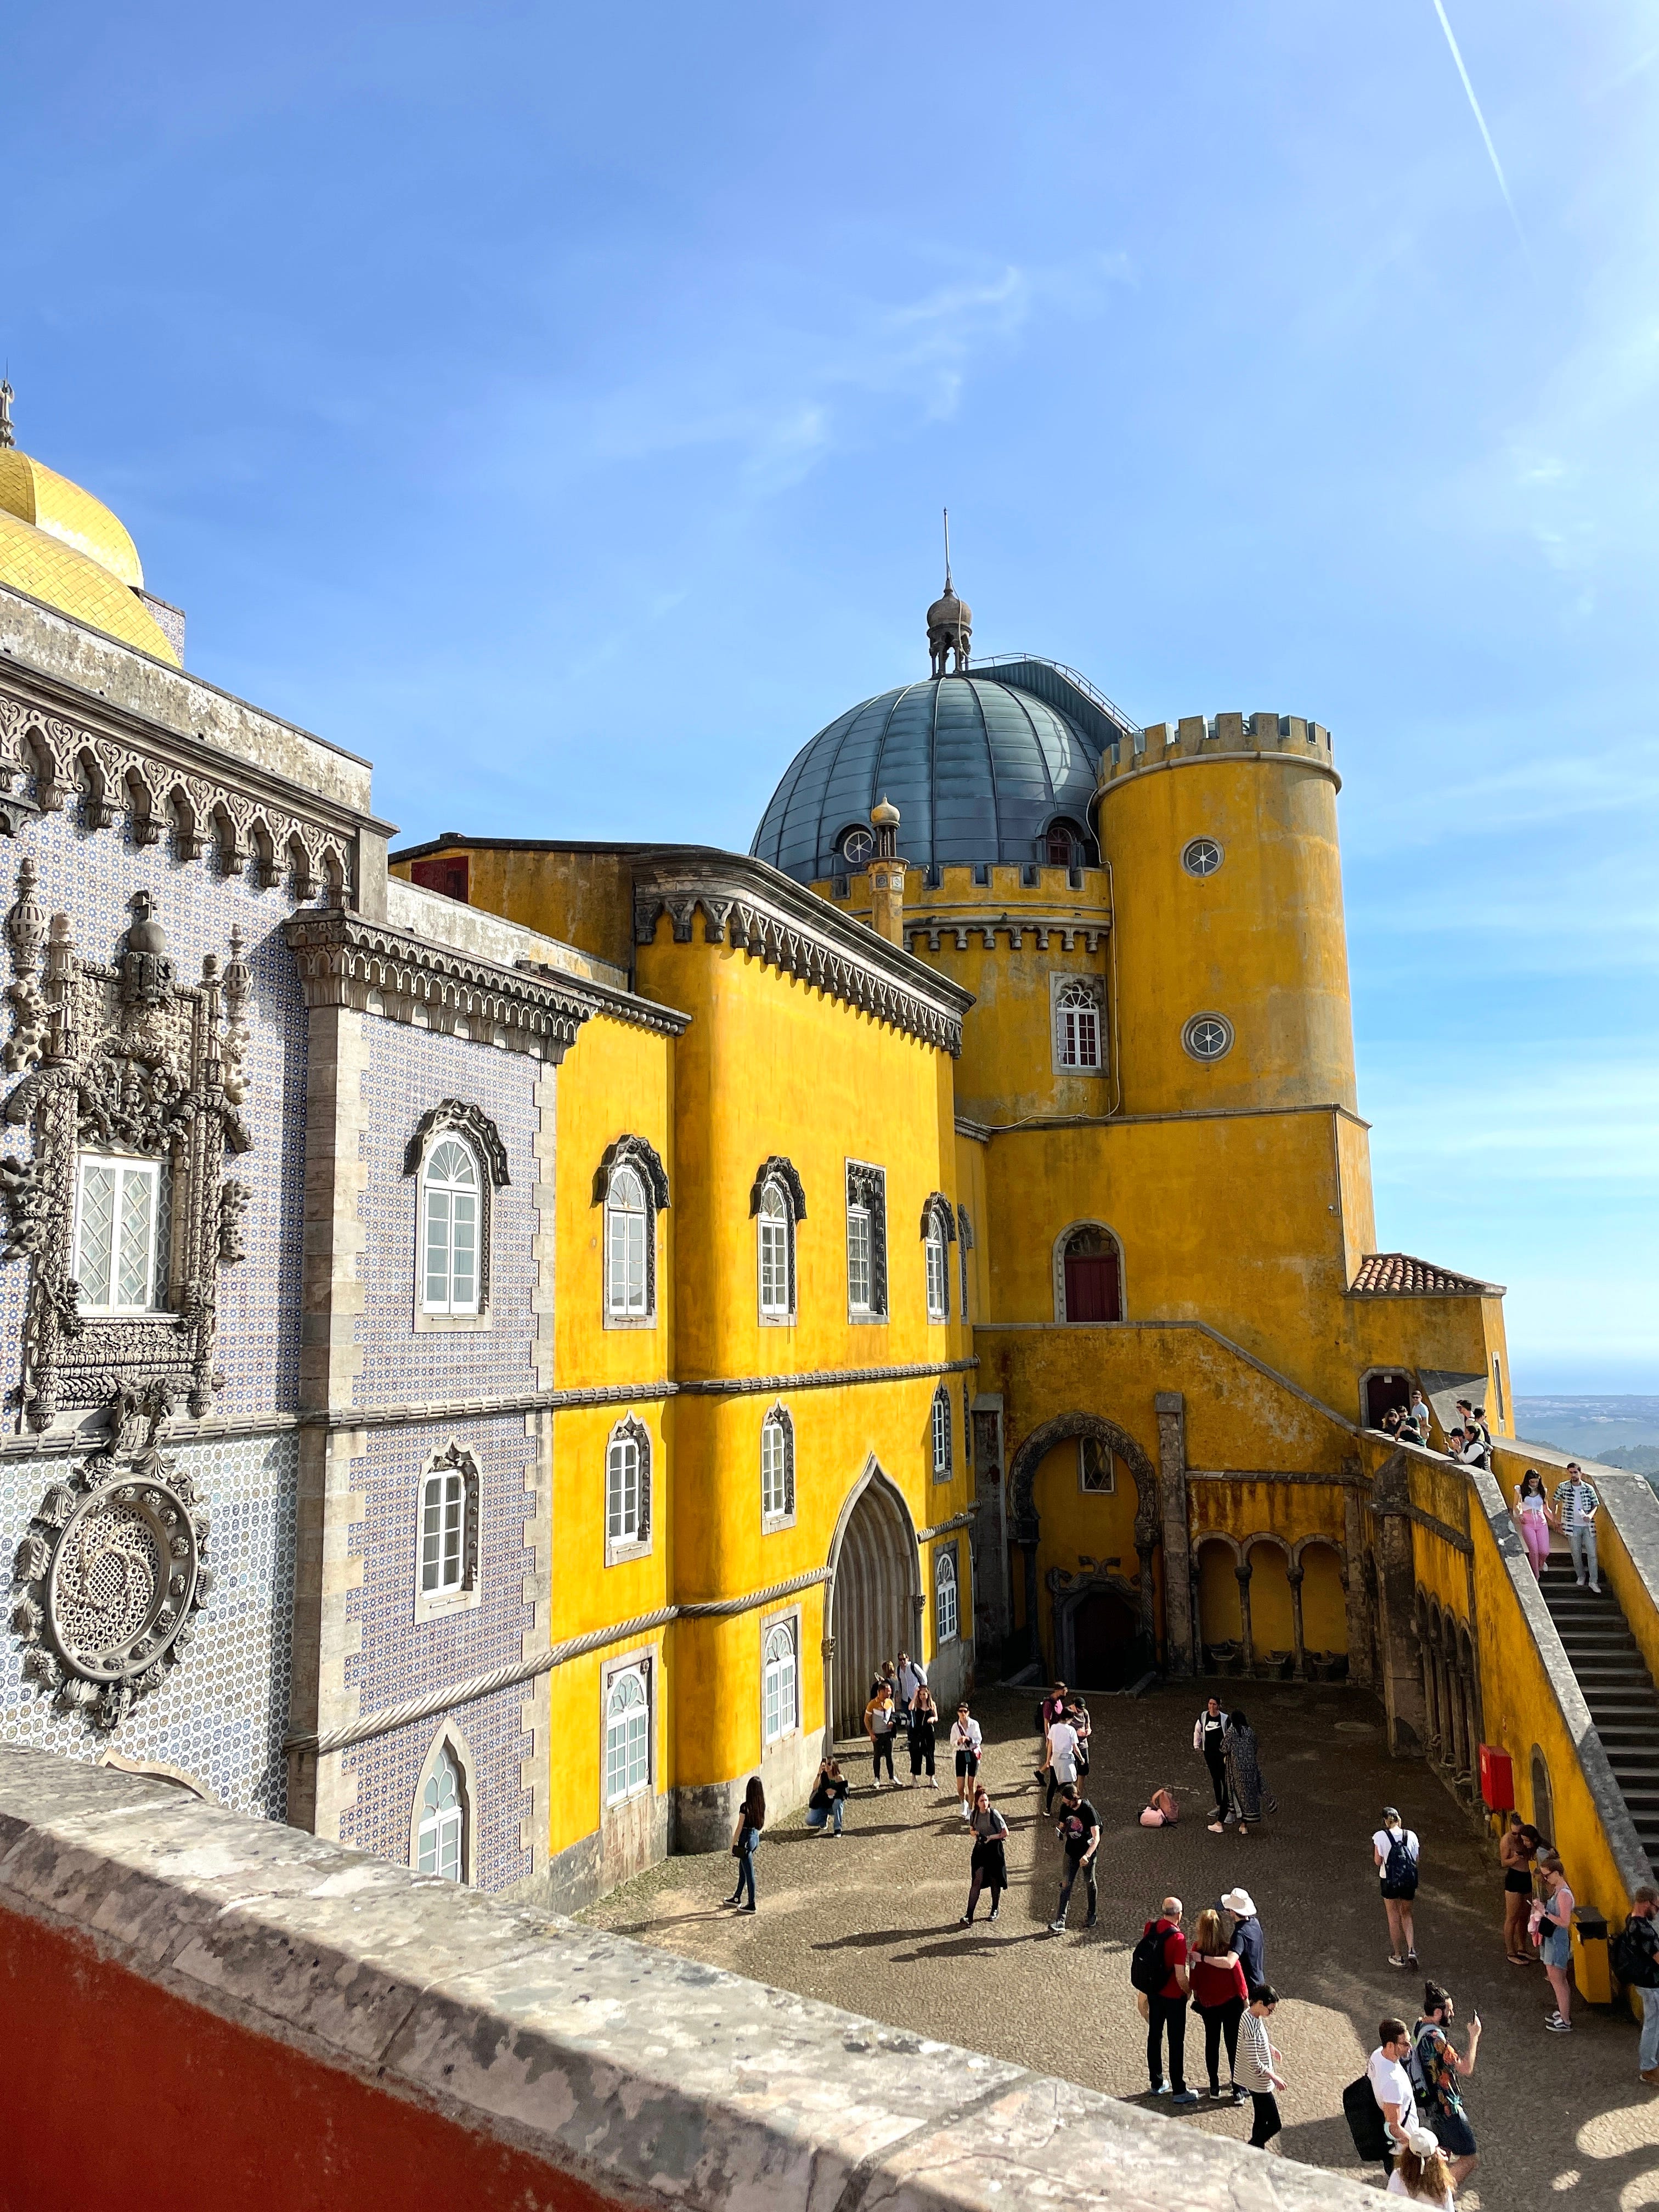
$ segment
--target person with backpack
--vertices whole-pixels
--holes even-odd
[[[1650,2087],[1659,2088],[1659,1888],[1643,1884],[1632,1894],[1631,1910],[1621,1931],[1614,1936],[1609,1948],[1610,1963],[1618,1979],[1638,1997],[1643,2017],[1638,2057],[1638,2076]]]
[[[1264,2148],[1282,2126],[1275,2093],[1286,2085],[1276,2069],[1282,2061],[1280,2053],[1272,2045],[1266,2026],[1279,1999],[1273,1986],[1262,1983],[1251,1989],[1249,2004],[1241,2021],[1238,2067],[1242,2089],[1249,2094],[1254,2112],[1250,2147]]]
[[[1453,2185],[1460,2188],[1478,2164],[1477,2143],[1463,2105],[1459,2082],[1474,2071],[1482,2027],[1478,2011],[1471,2017],[1467,2054],[1458,2054],[1449,2033],[1455,2015],[1453,1998],[1443,1986],[1431,1980],[1425,1984],[1423,2012],[1414,2026],[1411,2054],[1407,2064],[1421,2123],[1433,2133],[1439,2148],[1447,2155]]]
[[[1181,1929],[1182,1901],[1173,1896],[1164,1899],[1158,1920],[1148,1922],[1130,1958],[1131,1985],[1146,1999],[1148,2069],[1152,2094],[1171,2094],[1174,2105],[1186,2106],[1198,2103],[1198,2094],[1187,2087],[1184,2077],[1184,2047],[1189,1984],[1187,1940]],[[1163,2071],[1163,2048],[1168,2039],[1169,2075]]]
[[[1062,1792],[1061,1817],[1056,1831],[1063,1847],[1066,1870],[1055,1917],[1049,1923],[1050,1932],[1065,1932],[1069,1899],[1079,1871],[1085,1878],[1089,1909],[1085,1928],[1094,1928],[1097,1916],[1097,1890],[1095,1862],[1101,1835],[1100,1822],[1093,1807],[1082,1798],[1075,1782],[1067,1782]]]
[[[1411,2053],[1412,2038],[1404,2022],[1389,2015],[1379,2022],[1379,2043],[1368,2061],[1365,2077],[1382,2122],[1380,2154],[1387,2172],[1392,2172],[1395,2152],[1407,2148],[1411,2131],[1419,2125],[1414,2092],[1406,2063]]]
[[[1229,1808],[1229,1792],[1224,1752],[1224,1739],[1229,1717],[1216,1697],[1211,1695],[1194,1726],[1193,1747],[1205,1759],[1215,1795],[1215,1814],[1208,1832],[1217,1834],[1223,1833]]]
[[[1388,1963],[1402,1969],[1419,1963],[1414,1946],[1413,1902],[1417,1888],[1420,1845],[1416,1832],[1403,1827],[1397,1808],[1384,1808],[1382,1826],[1372,1836],[1374,1859],[1378,1873],[1392,1947]]]
[[[989,1920],[994,1923],[999,1916],[1001,1893],[1007,1885],[1005,1845],[1009,1832],[1006,1819],[994,1808],[985,1785],[976,1785],[969,1816],[974,1842],[970,1856],[970,1889],[966,1909],[958,1924],[972,1925],[981,1887],[989,1887],[991,1900]]]
[[[765,1823],[766,1813],[764,1793],[760,1775],[750,1777],[732,1839],[732,1852],[738,1863],[738,1886],[732,1897],[724,1902],[741,1911],[753,1912],[757,1910],[754,1866],[754,1858]],[[747,1903],[739,1902],[747,1888]]]

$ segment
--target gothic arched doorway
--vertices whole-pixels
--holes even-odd
[[[871,1681],[884,1659],[895,1658],[901,1646],[919,1654],[921,1642],[918,1547],[912,1517],[900,1492],[878,1467],[872,1465],[844,1507],[830,1552],[831,1588],[830,1632],[834,1640],[830,1722],[837,1740],[860,1735]]]
[[[1150,1654],[1140,1632],[1138,1608],[1127,1592],[1098,1588],[1080,1595],[1071,1612],[1072,1660],[1066,1679],[1085,1690],[1117,1691],[1125,1688],[1150,1664]]]

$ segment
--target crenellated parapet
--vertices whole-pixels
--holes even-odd
[[[1330,732],[1322,726],[1298,716],[1264,713],[1222,712],[1211,717],[1183,716],[1175,724],[1151,724],[1133,739],[1124,739],[1102,757],[1101,791],[1152,770],[1223,756],[1240,756],[1296,763],[1325,770],[1340,788],[1340,779],[1334,765]]]

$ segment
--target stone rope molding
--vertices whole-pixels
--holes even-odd
[[[168,842],[179,860],[193,862],[214,848],[222,875],[240,874],[252,860],[260,890],[287,880],[290,896],[302,904],[325,890],[340,899],[354,895],[356,820],[343,811],[332,821],[292,802],[240,789],[228,775],[204,773],[205,748],[192,766],[167,757],[161,750],[100,734],[18,697],[0,694],[0,791],[33,777],[37,806],[42,813],[58,812],[77,799],[89,828],[106,830],[130,815],[135,843],[144,848]]]
[[[319,1758],[446,1712],[532,1680],[597,1650],[642,1636],[680,1619],[726,1618],[757,1609],[831,1579],[828,1567],[811,1571],[739,1597],[672,1605],[550,1646],[547,1650],[468,1678],[449,1686],[398,1703],[329,1731],[297,1733],[287,1738],[284,1748],[290,1754],[311,1754]]]

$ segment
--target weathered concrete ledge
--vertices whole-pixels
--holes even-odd
[[[1373,2203],[1356,2182],[1226,2142],[1073,2085],[893,2029],[623,1939],[538,1917],[295,1831],[229,1815],[158,1782],[0,1746],[0,2043],[8,2051],[8,2184],[38,2212],[91,2202],[93,2186],[116,2187],[126,2205],[222,2206],[242,2186],[264,2208],[404,2202],[460,2176],[471,2207],[676,2206],[746,2212],[886,2212],[886,2208],[1077,2206],[1300,2212]]]

